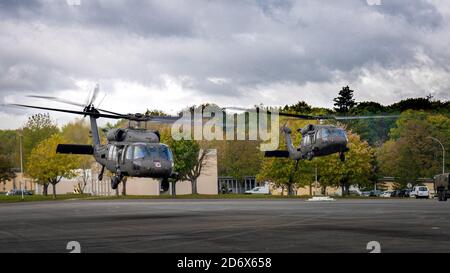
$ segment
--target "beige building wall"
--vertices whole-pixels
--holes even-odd
[[[383,182],[382,184],[385,189],[386,187],[386,190],[392,191],[396,189],[395,187],[395,183],[393,182]],[[422,185],[427,186],[428,190],[429,188],[430,193],[435,193],[434,184],[434,182],[421,182],[418,184]]]
[[[271,194],[274,195],[285,195],[289,194],[287,189],[281,190],[283,189],[275,186],[276,185],[271,184],[270,188],[271,190]],[[327,187],[325,196],[326,195],[334,196],[338,195],[341,195],[342,192],[340,187]],[[296,195],[301,196],[311,195],[310,194],[310,189],[309,185],[304,187],[298,188],[296,190]],[[321,196],[322,194],[322,189],[319,187],[312,186],[312,195],[315,196]]]
[[[337,196],[342,194],[342,191],[340,187],[327,187],[326,190],[325,195],[333,196]],[[297,189],[297,195],[310,195],[310,188],[309,186],[305,186]],[[312,195],[315,196],[321,196],[322,194],[322,189],[319,187],[312,186]]]
[[[13,179],[5,183],[1,182],[0,185],[0,192],[7,192],[15,188],[19,189],[23,188],[32,191],[36,190],[35,189],[35,184],[32,179],[27,178],[23,178],[23,174],[21,173],[16,173],[16,177]]]

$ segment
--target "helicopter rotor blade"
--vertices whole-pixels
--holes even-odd
[[[59,98],[57,97],[47,96],[29,95],[26,97],[35,98],[44,99],[48,100],[55,101],[67,104],[76,106],[85,107],[85,105],[64,99]]]
[[[85,105],[67,100],[56,97],[48,96],[44,96],[30,95],[26,97],[43,99],[60,102],[63,103],[71,105],[83,107],[83,108],[87,106]],[[110,114],[122,116],[126,116],[127,115],[111,111],[98,108],[95,108],[98,110],[102,112],[108,113]]]
[[[375,115],[373,116],[334,116],[333,118],[337,120],[349,120],[366,119],[379,119],[394,118],[398,118],[401,116],[399,115]]]
[[[315,120],[319,117],[317,116],[307,115],[297,114],[287,113],[281,112],[276,113],[280,116],[282,116],[300,119],[311,120]],[[224,110],[228,110],[227,109],[240,111],[249,112],[259,112],[260,110],[260,108],[258,107],[254,109],[251,109],[239,107],[226,107],[222,109]],[[272,113],[269,108],[269,110],[265,113],[270,114]]]
[[[60,112],[75,114],[82,115],[86,116],[86,115],[90,116],[106,118],[117,119],[128,119],[131,117],[123,115],[115,115],[98,113],[81,111],[70,110],[64,109],[53,108],[34,106],[30,105],[18,104],[7,104],[10,106],[15,106],[28,108],[44,110]]]
[[[319,116],[311,115],[296,114],[290,113],[278,112],[278,115],[281,116],[299,119],[310,120],[332,120],[330,119],[339,120],[346,120],[369,119],[379,119],[394,118],[398,118],[401,116],[399,115],[374,115],[368,116],[370,115],[362,116],[346,116],[324,115],[317,115]],[[238,107],[225,107],[224,110],[229,109],[248,112],[258,112],[260,108],[253,109],[249,109]],[[268,109],[267,114],[272,113]]]
[[[97,83],[94,89],[91,97],[88,104],[86,105],[90,106],[94,103],[98,95],[100,87],[98,83]]]
[[[82,111],[70,110],[54,108],[42,107],[29,105],[19,104],[8,104],[8,106],[13,106],[24,107],[28,108],[44,110],[60,112],[75,114],[91,116],[104,118],[134,120],[146,122],[144,121],[166,124],[171,124],[179,120],[181,117],[171,116],[146,116],[141,118],[130,115],[121,115],[111,114],[95,113]]]

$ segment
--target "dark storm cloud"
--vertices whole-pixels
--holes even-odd
[[[81,0],[81,6],[69,6],[66,1],[9,1],[0,1],[0,92],[7,94],[14,92],[52,92],[73,88],[78,80],[120,80],[139,83],[145,86],[163,86],[161,75],[168,75],[178,80],[182,86],[196,91],[198,96],[211,95],[238,97],[243,95],[243,90],[250,90],[281,83],[302,86],[308,83],[325,83],[335,82],[338,74],[348,82],[357,81],[365,70],[375,67],[379,70],[408,69],[416,65],[418,51],[432,59],[431,69],[448,70],[448,52],[441,50],[446,41],[435,38],[449,30],[448,21],[435,5],[428,1],[382,1],[382,6],[371,6],[361,0],[339,1],[154,1],[131,1]],[[446,86],[440,86],[436,93],[441,95]],[[437,41],[429,47],[428,40]],[[415,95],[423,95],[418,88]]]
[[[81,5],[69,5],[68,2],[76,0],[48,1],[17,1],[9,0],[0,4],[0,14],[5,18],[22,21],[43,21],[48,24],[69,26],[74,25],[81,25],[85,27],[110,29],[114,31],[127,33],[131,32],[144,36],[148,35],[177,36],[192,36],[192,25],[195,17],[189,17],[187,13],[182,10],[178,11],[176,6],[164,1],[146,1],[138,0],[116,1],[107,1],[103,0],[97,1],[80,1]]]

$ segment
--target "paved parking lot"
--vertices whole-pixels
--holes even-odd
[[[394,199],[378,200],[339,200],[332,202],[308,202],[299,199],[279,200],[135,200],[35,202],[15,204],[0,204],[0,252],[68,252],[65,247],[70,240],[80,242],[82,252],[368,252],[366,244],[372,240],[380,243],[382,252],[450,252],[450,202],[439,202],[435,200]]]

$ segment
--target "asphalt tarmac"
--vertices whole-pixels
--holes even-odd
[[[0,252],[69,252],[66,248],[69,241],[78,241],[82,252],[243,252],[359,252],[363,253],[368,252],[367,245],[370,241],[376,241],[380,244],[381,252],[450,252],[450,202],[440,202],[433,200],[388,199],[384,200],[337,200],[333,202],[309,202],[298,199],[283,200],[268,199],[264,200],[141,200],[75,201],[37,202],[13,204],[0,204]]]

